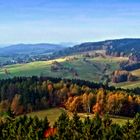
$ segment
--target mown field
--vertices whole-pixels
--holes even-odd
[[[52,109],[44,110],[42,111],[34,112],[27,114],[27,115],[32,117],[37,116],[41,119],[42,119],[47,116],[51,126],[52,124],[53,126],[54,122],[56,122],[58,118],[61,114],[61,113],[65,111],[63,108],[54,108]],[[116,123],[122,125],[126,123],[128,119],[129,120],[130,120],[131,123],[132,119],[132,118],[121,117],[117,116],[113,117],[115,116],[110,116],[113,123]],[[79,113],[78,115],[80,116],[81,120],[85,120],[83,119],[86,118],[88,116],[91,118],[95,117],[94,116],[94,114],[87,115],[86,113]],[[67,112],[70,118],[71,116],[72,118],[72,113]]]

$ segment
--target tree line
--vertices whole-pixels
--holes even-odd
[[[79,116],[75,113],[74,113],[72,118],[70,119],[68,115],[64,112],[60,116],[53,126],[53,127],[50,126],[47,117],[41,120],[37,117],[32,118],[27,116],[18,117],[16,118],[8,117],[3,120],[0,121],[0,140],[12,140],[10,139],[19,140],[80,140],[131,140],[139,140],[140,138],[140,114],[136,114],[136,115],[133,121],[131,122],[128,120],[125,124],[121,126],[118,124],[112,123],[112,121],[107,114],[102,117],[99,116],[99,114],[95,114],[94,118],[91,118],[87,117],[82,121]]]
[[[0,80],[0,116],[6,112],[10,109],[16,115],[49,108],[52,107],[63,107],[72,112],[79,112],[98,113],[101,115],[107,113],[114,115],[128,116],[132,117],[138,112],[140,112],[140,97],[138,94],[140,91],[139,87],[133,90],[128,90],[116,89],[113,87],[109,87],[106,85],[99,84],[80,80],[69,80],[57,78],[43,77],[16,77],[12,79]]]

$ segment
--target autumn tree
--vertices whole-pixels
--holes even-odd
[[[24,108],[20,103],[20,99],[21,95],[18,94],[17,93],[13,99],[12,103],[11,104],[11,109],[15,115],[18,115],[23,113]]]
[[[104,90],[105,89],[99,89],[98,93],[97,94],[96,100],[96,104],[94,105],[92,110],[95,114],[97,112],[102,115],[103,115],[104,112],[105,114],[106,108],[106,94]]]

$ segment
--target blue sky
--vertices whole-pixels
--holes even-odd
[[[131,37],[136,38],[140,38],[140,0],[0,0],[0,44],[30,43],[49,42],[57,43],[62,42],[82,42],[102,40],[116,38],[129,38]]]

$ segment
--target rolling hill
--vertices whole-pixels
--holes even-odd
[[[67,48],[54,53],[53,55],[57,57],[61,56],[65,56],[73,54],[77,54],[78,53],[90,51],[97,50],[102,50],[102,49],[106,50],[107,54],[108,54],[112,55],[110,54],[116,55],[115,53],[117,53],[117,55],[129,55],[132,53],[137,54],[140,50],[140,39],[116,39],[112,40],[108,40],[96,42],[90,42],[84,43],[77,45],[76,45],[73,47]]]
[[[17,76],[31,76],[35,75],[40,76],[45,76],[60,77],[74,79],[80,79],[98,82],[104,82],[109,78],[108,76],[115,70],[120,68],[119,65],[119,63],[123,61],[127,61],[127,58],[123,58],[113,57],[108,56],[105,58],[101,57],[101,56],[93,58],[87,58],[85,59],[84,55],[80,54],[82,55],[75,55],[47,61],[38,61],[25,64],[18,64],[6,66],[1,68],[0,71],[0,78],[7,78]]]
[[[64,48],[64,46],[55,44],[51,44],[43,43],[41,44],[21,44],[11,45],[6,47],[0,48],[0,56],[6,56],[21,55],[37,55],[37,54],[39,55],[45,53],[52,53],[52,52],[60,50]]]
[[[135,87],[140,86],[139,70],[137,68],[129,71],[138,77],[137,81],[125,82],[114,84],[110,82],[110,76],[113,71],[123,68],[119,65],[124,62],[127,62],[125,69],[129,66],[129,69],[134,67],[138,63],[129,65],[128,61],[133,53],[139,55],[138,53],[140,49],[140,39],[117,39],[115,40],[109,40],[97,42],[89,42],[80,44],[73,47],[64,47],[63,45],[45,44],[21,44],[9,46],[4,48],[0,48],[0,62],[10,61],[11,57],[7,56],[15,56],[16,58],[17,64],[4,66],[0,70],[0,78],[7,78],[17,76],[31,76],[35,75],[40,76],[45,76],[60,77],[74,79],[80,79],[98,82],[105,82],[109,81],[110,85],[114,85],[118,87],[131,88]],[[43,59],[34,59],[39,58],[42,54],[45,61],[39,61]],[[18,57],[23,57],[21,58],[26,61],[21,61]],[[30,56],[34,56],[31,60]],[[49,55],[50,59],[46,59]]]

